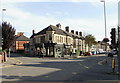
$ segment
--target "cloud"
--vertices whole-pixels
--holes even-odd
[[[29,36],[30,36],[33,29],[37,30],[35,31],[37,32],[50,25],[51,24],[57,24],[58,23],[57,19],[47,16],[37,16],[29,12],[26,12],[21,10],[17,8],[13,5],[12,7],[11,4],[7,4],[6,8],[6,12],[4,14],[4,22],[6,20],[12,24],[14,28],[18,31],[16,32],[21,31],[27,33],[31,33],[29,35],[27,34]]]
[[[25,35],[29,37],[31,36],[33,28],[37,32],[45,28],[50,25],[50,24],[55,25],[58,23],[61,23],[63,31],[66,26],[70,26],[71,31],[72,29],[78,31],[86,32],[90,34],[93,34],[97,39],[98,40],[102,40],[104,36],[104,19],[102,18],[90,19],[70,18],[65,18],[61,20],[54,17],[54,15],[51,16],[48,11],[47,15],[41,16],[34,15],[33,13],[25,11],[23,11],[18,8],[16,8],[16,4],[14,3],[4,3],[4,4],[3,8],[4,7],[7,9],[5,15],[7,16],[3,17],[14,26],[18,33],[19,31],[24,32],[25,32]],[[108,22],[107,27],[109,32],[106,33],[109,33],[110,31],[110,26],[112,29],[112,26],[116,26],[117,22],[117,16],[113,15],[111,15],[111,14],[107,17],[111,19],[107,19],[107,24]],[[54,13],[56,14],[62,14],[62,12],[58,11],[56,12]],[[69,13],[65,12],[63,12],[67,14]]]
[[[100,2],[100,0],[2,0],[2,2],[10,2],[14,3],[19,2]],[[104,0],[107,2],[118,2],[120,0]]]
[[[64,25],[68,24],[70,27],[70,29],[73,29],[77,31],[81,31],[89,34],[93,34],[98,40],[104,37],[104,25],[103,27],[104,23],[103,24],[102,20],[98,19],[66,19],[64,24],[62,25]]]
[[[2,0],[2,2],[9,2],[13,3],[24,2],[100,2],[100,0]],[[120,0],[104,0],[107,2],[118,2]]]

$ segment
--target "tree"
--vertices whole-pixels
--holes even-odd
[[[90,51],[91,46],[97,44],[95,40],[95,37],[93,35],[89,34],[90,35],[85,36],[85,44],[88,44],[88,51]]]
[[[2,24],[2,34],[3,42],[2,49],[5,50],[10,48],[13,43],[15,39],[15,31],[16,31],[12,26],[10,23],[4,22]]]

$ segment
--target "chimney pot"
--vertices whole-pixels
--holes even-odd
[[[76,31],[76,35],[78,35],[78,31]]]
[[[32,31],[34,36],[35,33],[35,30]]]
[[[82,32],[79,32],[79,36],[82,36]]]
[[[55,25],[59,28],[61,28],[61,24],[59,23]]]
[[[74,30],[70,30],[72,31],[70,32],[74,34]]]

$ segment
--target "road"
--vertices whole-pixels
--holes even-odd
[[[2,80],[5,81],[32,81],[49,82],[60,82],[65,81],[63,82],[68,82],[75,81],[73,82],[83,81],[100,80],[118,80],[118,75],[113,75],[108,73],[111,72],[112,72],[111,65],[107,64],[98,64],[102,61],[107,58],[107,59],[109,63],[111,59],[106,57],[106,56],[97,55],[97,56],[95,55],[87,57],[83,57],[76,59],[51,59],[47,58],[29,57],[23,57],[20,55],[12,54],[12,58],[13,56],[14,58],[22,61],[23,63],[24,64],[16,65],[11,67],[3,68],[2,71],[3,72],[2,76]],[[118,69],[114,70],[117,71],[117,70]]]

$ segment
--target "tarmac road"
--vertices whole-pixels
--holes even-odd
[[[5,81],[31,81],[48,82],[81,82],[85,81],[102,80],[118,80],[118,75],[109,74],[113,71],[112,70],[111,68],[110,61],[111,59],[103,55],[104,56],[97,55],[96,57],[95,55],[87,57],[83,57],[75,59],[61,59],[47,58],[29,57],[21,57],[21,55],[13,54],[12,54],[13,56],[12,57],[23,62],[24,63],[20,64],[10,67],[3,68],[2,80]],[[107,64],[101,64],[98,62],[105,61],[103,60],[107,58],[108,62]],[[116,67],[115,71],[117,71],[117,64]]]

